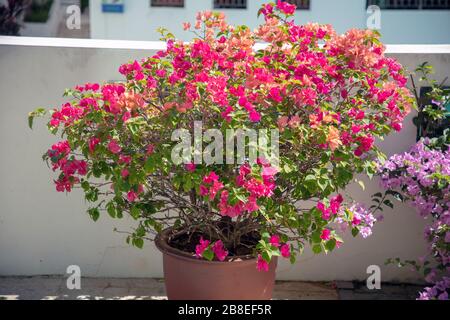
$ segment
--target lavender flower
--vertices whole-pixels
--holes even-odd
[[[387,189],[400,191],[408,202],[416,209],[422,217],[430,221],[424,231],[424,236],[428,244],[429,256],[433,257],[435,266],[426,276],[426,280],[434,286],[424,288],[418,297],[422,300],[437,299],[448,299],[448,291],[450,287],[450,280],[448,276],[450,269],[450,256],[448,246],[450,239],[450,159],[450,148],[444,151],[440,148],[436,149],[429,147],[431,140],[424,139],[413,146],[409,152],[394,155],[383,164],[378,166],[382,186]],[[361,230],[361,235],[370,235],[369,229]],[[370,227],[370,221],[366,222]],[[427,261],[423,260],[422,265]]]

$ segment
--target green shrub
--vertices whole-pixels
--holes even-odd
[[[39,1],[33,0],[33,1],[26,15],[25,16],[25,22],[30,22],[45,23],[49,18],[49,13],[53,3],[53,0]]]

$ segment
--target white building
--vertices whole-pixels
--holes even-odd
[[[372,21],[371,14],[367,12],[367,5],[377,4],[382,8],[380,16],[382,39],[385,43],[396,44],[439,44],[450,43],[450,0],[287,0],[305,7],[297,10],[295,17],[297,23],[315,22],[332,24],[338,32],[343,32],[351,28],[366,28],[368,22]],[[194,21],[196,11],[207,10],[219,10],[225,12],[229,22],[233,24],[246,24],[253,28],[259,24],[256,13],[262,4],[269,0],[90,0],[91,37],[101,39],[146,40],[159,40],[159,35],[155,30],[162,26],[166,27],[180,39],[187,40],[191,39],[191,34],[182,30],[182,22]]]

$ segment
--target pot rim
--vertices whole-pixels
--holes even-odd
[[[190,262],[204,264],[223,265],[229,263],[256,263],[257,259],[256,257],[249,255],[237,256],[233,256],[229,258],[224,261],[210,261],[203,259],[199,259],[194,255],[172,247],[168,244],[169,234],[174,229],[170,227],[165,229],[158,233],[154,240],[155,244],[159,251],[163,253],[174,257],[178,259],[185,260]]]

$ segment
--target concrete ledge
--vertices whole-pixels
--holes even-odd
[[[121,49],[152,50],[163,50],[166,46],[164,42],[160,41],[140,41],[118,40],[84,39],[59,38],[43,37],[26,37],[0,36],[0,45],[27,46],[54,47],[92,48]],[[394,44],[390,45],[386,45],[387,49],[387,53],[394,54],[412,53],[417,54],[446,54],[450,53],[450,44],[434,45],[421,45]],[[265,46],[263,43],[255,45],[256,50]]]

